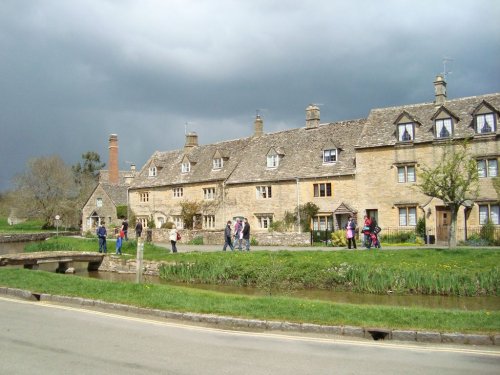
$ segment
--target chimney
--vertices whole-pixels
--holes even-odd
[[[118,138],[116,134],[111,134],[109,137],[109,161],[108,159],[109,167],[109,172],[108,183],[117,185],[119,183],[119,179],[118,156]]]
[[[184,151],[187,152],[188,152],[193,148],[197,146],[198,146],[198,137],[197,133],[193,132],[189,132],[191,133],[186,134],[186,142],[184,147]]]
[[[130,166],[130,170],[133,172],[137,171],[136,170],[136,165],[135,164],[131,164]]]
[[[319,126],[320,116],[320,111],[319,107],[313,104],[310,104],[306,109],[306,129],[316,128]]]
[[[435,106],[439,106],[443,105],[446,99],[446,83],[442,75],[437,75],[434,83],[435,93]]]
[[[260,115],[257,115],[254,122],[254,136],[258,137],[263,135],[263,121]]]

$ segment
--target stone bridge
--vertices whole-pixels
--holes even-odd
[[[43,252],[23,253],[0,255],[0,266],[17,265],[22,265],[28,269],[37,269],[40,264],[47,263],[58,263],[58,267],[55,272],[64,273],[71,267],[73,262],[88,262],[88,271],[97,271],[103,260],[105,254],[93,252],[58,251],[56,252]]]

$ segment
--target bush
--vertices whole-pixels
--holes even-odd
[[[338,247],[346,247],[347,245],[347,241],[346,236],[344,231],[340,230],[336,231],[331,234],[331,238],[333,246]]]
[[[203,238],[202,236],[198,236],[194,238],[190,241],[189,242],[190,245],[203,245],[204,241],[203,242]]]
[[[480,232],[480,238],[485,241],[486,241],[487,244],[492,244],[496,241],[495,240],[494,236],[495,228],[493,224],[490,220],[486,220],[488,221],[481,227]]]

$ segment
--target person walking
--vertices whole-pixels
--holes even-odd
[[[175,225],[174,225],[170,231],[169,234],[169,238],[171,243],[172,251],[173,253],[177,253],[176,241],[180,239],[180,236]]]
[[[97,230],[97,233],[96,231],[99,241],[99,253],[106,253],[107,251],[106,239],[107,233],[104,222],[103,222]]]
[[[353,217],[349,215],[349,218],[345,228],[346,228],[346,234],[348,246],[348,250],[349,248],[350,250],[352,245],[354,249],[358,248],[356,246],[355,233],[356,235],[355,229],[356,231],[356,223]]]
[[[123,231],[124,236],[124,240],[127,241],[128,241],[128,226],[129,226],[127,218],[125,218],[122,223],[121,231]]]
[[[250,225],[247,218],[244,218],[244,220],[242,232],[242,239],[245,241],[245,245],[246,251],[250,251]]]
[[[137,239],[141,237],[142,232],[143,228],[142,224],[140,220],[138,220],[135,227],[136,237]]]
[[[369,249],[371,245],[371,235],[370,237],[372,221],[370,217],[366,214],[364,217],[364,223],[362,231],[364,236],[363,245],[364,247]]]
[[[242,226],[241,219],[237,218],[236,221],[234,229],[234,238],[233,248],[237,248],[236,247],[238,244],[238,248],[241,252],[242,248]]]
[[[234,248],[232,243],[232,239],[231,232],[232,232],[231,227],[232,222],[230,221],[228,221],[224,232],[224,237],[225,243],[224,241],[223,252],[224,250],[225,252],[228,245],[231,249],[231,251],[234,251]]]
[[[121,252],[122,247],[122,243],[124,236],[124,231],[122,230],[121,229],[117,235],[116,246],[116,255],[122,255],[122,250]]]

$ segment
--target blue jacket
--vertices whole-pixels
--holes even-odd
[[[97,232],[96,232],[98,237],[101,238],[105,238],[107,234],[106,228],[104,226],[100,226],[97,230]]]

